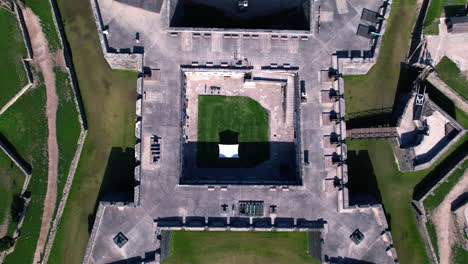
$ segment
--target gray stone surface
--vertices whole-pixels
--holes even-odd
[[[323,149],[323,135],[345,129],[344,122],[323,126],[322,113],[326,108],[322,107],[320,92],[326,84],[320,81],[319,72],[332,64],[331,54],[338,50],[364,50],[370,48],[368,41],[355,35],[363,6],[374,10],[380,5],[381,1],[348,0],[348,12],[339,15],[334,1],[316,1],[314,5],[329,13],[327,22],[323,22],[320,33],[303,41],[290,35],[286,39],[273,39],[268,35],[263,35],[258,38],[225,38],[223,33],[210,32],[210,38],[195,37],[189,32],[181,32],[176,37],[165,31],[166,15],[164,5],[160,14],[109,0],[98,0],[104,26],[108,28],[108,47],[118,50],[144,46],[144,66],[160,70],[160,80],[143,82],[142,89],[141,163],[139,171],[140,187],[138,207],[125,207],[121,210],[106,206],[100,221],[96,220],[84,263],[104,263],[139,256],[159,245],[151,241],[153,234],[161,229],[150,225],[148,220],[165,218],[174,225],[180,225],[190,217],[226,217],[231,221],[240,215],[230,208],[241,200],[260,200],[265,202],[265,217],[281,217],[294,219],[295,224],[300,219],[315,220],[322,219],[328,223],[322,233],[324,241],[322,253],[330,257],[346,257],[378,263],[393,263],[393,259],[385,254],[389,243],[383,240],[381,234],[387,224],[381,207],[349,208],[346,190],[325,192],[323,186],[325,179],[337,176],[347,180],[346,170],[336,166],[326,167],[324,156],[335,149]],[[191,65],[193,61],[203,66],[207,61],[219,66],[223,61],[233,66],[234,58],[247,59],[253,68],[253,74],[260,74],[263,66],[287,63],[298,68],[299,79],[304,81],[307,92],[308,101],[300,105],[300,140],[301,148],[309,151],[309,165],[302,166],[303,184],[296,186],[228,185],[202,186],[180,185],[182,128],[181,114],[182,108],[181,95],[182,80],[181,65]],[[139,232],[148,245],[134,244],[129,240],[125,251],[115,249],[109,234],[124,232]],[[161,162],[157,165],[150,163],[150,137],[155,134],[161,137]],[[357,246],[348,238],[357,227],[367,237]],[[130,230],[128,226],[119,224],[127,219],[134,227]],[[276,205],[276,211],[273,215],[267,210],[272,205]],[[230,205],[228,211],[223,213],[222,204]],[[341,112],[342,103],[338,102],[334,107]],[[339,147],[335,150],[345,155],[345,148]],[[137,31],[140,35],[139,44],[135,38]],[[135,217],[141,218],[141,223],[136,223]],[[250,230],[248,226],[236,230]],[[204,229],[203,225],[192,229]]]

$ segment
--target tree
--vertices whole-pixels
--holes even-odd
[[[11,248],[14,244],[15,240],[10,236],[6,236],[0,239],[0,252],[6,251]]]

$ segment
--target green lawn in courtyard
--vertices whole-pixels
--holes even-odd
[[[441,61],[437,64],[435,68],[438,75],[440,79],[441,79],[449,86],[466,100],[468,100],[468,78],[462,75],[460,70],[455,63],[448,58],[449,57],[444,56]]]
[[[401,173],[396,165],[390,141],[383,139],[351,140],[347,140],[348,151],[355,151],[357,154],[360,151],[368,151],[369,163],[372,168],[362,168],[361,173],[367,173],[371,170],[375,176],[382,199],[385,210],[389,217],[389,222],[395,246],[400,263],[404,264],[419,263],[429,263],[423,243],[416,225],[416,219],[411,204],[413,197],[413,191],[416,185],[420,182],[432,171],[440,170],[439,166],[443,166],[445,158],[452,159],[453,154],[462,152],[468,137],[462,138],[430,168],[425,170],[407,173]]]
[[[308,232],[215,232],[207,231],[201,232],[179,231],[173,231],[172,246],[171,255],[162,264],[213,264],[217,263],[230,264],[252,264],[256,263],[261,264],[267,263],[272,264],[298,264],[307,263],[311,264],[319,262],[308,255]]]
[[[0,36],[2,36],[0,39],[0,64],[0,78],[1,82],[0,91],[0,108],[6,104],[17,93],[28,83],[26,72],[21,59],[27,56],[27,52],[24,43],[22,34],[15,15],[0,7]]]
[[[204,95],[198,97],[198,132],[197,155],[198,166],[203,167],[252,167],[269,158],[268,125],[269,118],[268,113],[259,103],[247,97],[236,97]],[[235,144],[239,143],[239,159],[218,159],[218,144]]]
[[[7,224],[3,227],[8,231],[15,229],[16,225],[12,217],[11,210],[14,199],[20,195],[25,178],[25,176],[17,166],[11,160],[3,151],[0,151],[0,226],[4,223]],[[7,232],[6,235],[12,235],[11,232]]]
[[[198,142],[220,142],[220,137],[219,133],[228,130],[236,132],[239,134],[238,142],[264,142],[268,141],[268,114],[259,103],[247,97],[210,96],[198,96]]]
[[[73,0],[59,0],[58,3],[63,20],[66,34],[72,51],[73,61],[78,79],[79,87],[83,98],[86,115],[88,120],[89,130],[70,194],[51,254],[48,263],[82,263],[92,223],[94,211],[100,189],[107,186],[101,186],[110,159],[112,147],[133,150],[135,143],[135,106],[137,73],[126,71],[112,71],[103,57],[89,1],[85,1],[78,5]],[[119,175],[113,175],[117,178],[110,179],[110,183],[117,183]],[[121,162],[133,165],[132,160]],[[133,175],[124,175],[129,177],[133,179]]]

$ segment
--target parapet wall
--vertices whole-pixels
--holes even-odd
[[[143,54],[133,53],[111,53],[108,44],[107,36],[107,32],[105,29],[105,25],[103,24],[101,14],[97,0],[90,0],[92,10],[97,28],[98,34],[100,41],[102,50],[104,57],[112,69],[118,69],[133,70],[141,72],[143,71]]]

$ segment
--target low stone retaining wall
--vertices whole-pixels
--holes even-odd
[[[48,235],[48,239],[45,247],[43,256],[42,263],[47,263],[57,232],[58,227],[60,223],[65,207],[73,181],[74,176],[79,162],[84,144],[87,134],[87,130],[82,130],[77,144],[77,149],[73,158],[67,178],[63,191],[62,197],[60,201],[55,218],[54,218]]]
[[[47,241],[43,252],[41,263],[47,263],[56,235],[65,207],[73,181],[87,135],[88,130],[86,116],[84,110],[80,92],[78,86],[77,78],[75,73],[68,43],[65,40],[65,34],[63,26],[61,22],[59,9],[55,0],[48,0],[51,7],[51,15],[53,19],[55,27],[59,34],[58,34],[63,51],[64,59],[69,79],[74,95],[75,106],[78,113],[78,117],[81,127],[80,135],[77,143],[77,147],[69,169],[66,181],[58,207],[50,228],[47,238]]]
[[[437,253],[436,253],[428,232],[426,224],[428,220],[427,218],[427,214],[426,210],[424,206],[424,201],[429,195],[433,195],[434,191],[443,183],[446,181],[449,176],[453,174],[456,170],[460,168],[468,158],[467,156],[459,162],[438,181],[434,183],[434,185],[418,200],[413,200],[412,204],[414,209],[415,214],[418,221],[418,228],[424,241],[425,246],[427,251],[428,251],[431,263],[439,264],[439,262],[437,257]]]

